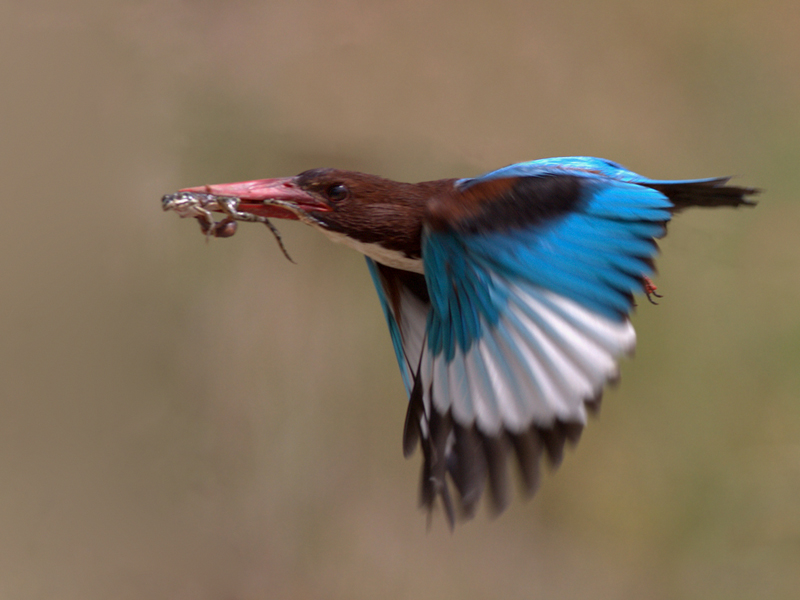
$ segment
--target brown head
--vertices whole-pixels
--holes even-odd
[[[402,183],[363,173],[327,168],[309,170],[292,177],[203,186],[181,190],[240,198],[238,210],[262,216],[300,220],[318,229],[334,240],[342,242],[386,264],[391,264],[394,255],[402,264],[404,258],[419,261],[421,255],[421,231],[428,201],[453,189],[453,179],[416,183]]]

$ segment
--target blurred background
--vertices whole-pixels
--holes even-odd
[[[0,1],[0,179],[4,210],[0,294],[0,598],[196,600],[434,598],[796,598],[800,579],[800,45],[800,12],[790,0],[634,2],[295,0],[290,2],[155,0]],[[602,155],[656,179],[736,175],[736,183],[766,189],[756,210],[688,212],[673,222],[659,262],[660,307],[641,301],[636,315],[639,349],[577,447],[531,502],[518,501],[498,520],[483,512],[451,534],[438,513],[429,532],[416,503],[420,456],[404,461],[400,450],[405,398],[383,317],[362,258],[296,223],[278,223],[297,266],[285,260],[265,227],[243,225],[233,239],[204,241],[195,222],[161,212],[161,195],[191,185],[288,175],[321,165],[360,170],[408,181],[475,175],[510,163],[544,156]]]

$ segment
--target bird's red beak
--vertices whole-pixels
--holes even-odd
[[[298,220],[298,212],[322,212],[331,211],[330,206],[320,201],[296,185],[293,177],[285,178],[265,179],[221,184],[207,185],[181,189],[180,192],[194,192],[226,197],[234,197],[240,200],[237,210],[267,218],[271,217]]]

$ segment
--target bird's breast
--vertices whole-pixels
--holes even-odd
[[[323,227],[317,228],[326,235],[331,241],[343,244],[363,254],[384,265],[398,269],[419,273],[424,273],[423,263],[421,257],[414,258],[410,257],[404,252],[392,249],[388,249],[379,243],[370,243],[362,242],[339,232],[329,230]]]

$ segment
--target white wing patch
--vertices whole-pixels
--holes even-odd
[[[400,307],[399,314],[394,315],[400,331],[404,356],[409,375],[415,373],[419,365],[417,362],[422,352],[425,335],[429,305],[418,298],[405,287],[401,285],[400,298]],[[407,383],[409,394],[412,386],[412,376]]]
[[[556,420],[586,424],[585,402],[598,396],[606,382],[618,376],[618,358],[634,350],[636,338],[634,329],[627,318],[617,321],[587,309],[565,297],[531,284],[503,281],[502,285],[510,290],[509,303],[494,326],[482,321],[482,333],[465,353],[457,347],[453,359],[447,362],[443,354],[433,356],[427,346],[423,350],[421,373],[426,413],[433,405],[441,415],[450,410],[456,422],[466,427],[475,423],[484,434],[496,437],[503,428],[513,433],[523,433],[532,423],[545,428],[553,426]],[[417,328],[424,324],[420,318],[413,329],[414,348],[421,348],[422,338]],[[406,345],[404,333],[404,346],[409,353],[413,349]]]

